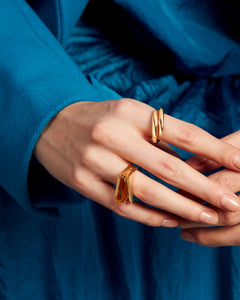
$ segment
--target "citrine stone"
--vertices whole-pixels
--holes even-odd
[[[119,178],[119,182],[118,191],[116,196],[116,200],[118,203],[123,202],[129,201],[129,195],[127,182],[125,178]]]
[[[133,173],[137,168],[131,165],[129,165],[126,169],[121,172],[121,173],[118,177],[117,185],[116,186],[115,199],[117,203],[124,202],[128,202],[132,203],[133,202],[132,197],[131,185],[131,181]]]

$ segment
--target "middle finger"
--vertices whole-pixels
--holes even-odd
[[[213,209],[206,207],[183,196],[176,193],[165,186],[143,174],[139,171],[135,171],[132,182],[132,193],[143,202],[153,207],[159,208],[166,211],[190,220],[195,221],[205,222],[209,224],[216,224],[218,221],[218,216]],[[97,175],[101,177],[101,179],[112,184],[116,184],[118,176],[123,169],[125,169],[128,163],[114,153],[95,145],[94,150],[91,156],[95,158],[91,160],[90,164],[88,159],[85,163],[92,168],[92,172],[97,172]]]
[[[235,211],[240,209],[240,202],[237,196],[225,187],[211,180],[202,174],[192,168],[184,162],[177,158],[157,148],[145,140],[138,134],[131,134],[131,143],[128,143],[125,147],[126,142],[124,137],[118,136],[118,139],[113,142],[115,143],[109,143],[109,147],[126,160],[135,163],[166,182],[184,190],[208,202],[217,207],[231,211]]]

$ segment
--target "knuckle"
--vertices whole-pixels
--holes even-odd
[[[120,115],[122,116],[127,114],[131,114],[135,111],[136,107],[136,103],[137,101],[133,99],[125,98],[123,98],[114,102],[113,112],[118,115]]]
[[[130,209],[131,211],[132,204],[127,204],[126,206],[126,203],[114,203],[113,209],[112,210],[117,214],[122,217],[127,218],[129,218],[130,214]]]
[[[91,139],[96,142],[100,143],[114,139],[114,133],[112,128],[113,127],[109,125],[107,121],[103,120],[101,121],[99,121],[94,124],[91,131]]]
[[[201,231],[199,231],[196,233],[194,233],[194,238],[197,244],[204,246],[208,246],[209,245],[209,241],[205,232],[200,230]]]
[[[94,166],[96,164],[97,156],[96,158],[96,153],[94,149],[91,147],[89,146],[85,148],[81,155],[82,163],[86,166]]]
[[[162,161],[162,159],[158,165],[159,167],[158,166],[157,176],[161,178],[167,179],[171,181],[172,181],[177,178],[179,174],[181,169],[181,165],[180,167],[181,162],[174,161],[173,159],[169,159]]]
[[[221,185],[225,187],[231,188],[233,186],[233,182],[232,178],[228,175],[224,174],[219,174],[215,176],[215,181]]]
[[[86,182],[84,180],[84,175],[81,169],[77,168],[76,168],[72,170],[71,174],[69,180],[70,178],[70,184],[73,188],[74,189],[78,191],[85,191],[87,187]]]
[[[180,142],[183,143],[191,145],[194,144],[198,136],[198,132],[196,132],[200,129],[198,127],[192,124],[186,124],[178,127],[178,133],[177,131],[178,136],[177,137]]]
[[[156,205],[156,201],[158,198],[158,193],[156,188],[152,188],[148,187],[140,186],[136,194],[137,197],[144,202],[149,204],[150,205],[154,206],[155,203]]]
[[[158,221],[160,220],[156,221],[155,218],[153,218],[152,214],[148,214],[144,219],[142,222],[144,224],[148,226],[154,227],[158,227],[162,225],[160,224],[163,222]]]
[[[240,212],[238,211],[236,212],[222,212],[222,221],[223,225],[230,226],[232,226],[238,224],[240,221]]]

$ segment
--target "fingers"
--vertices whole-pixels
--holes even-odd
[[[232,212],[227,212],[220,210],[218,211],[219,219],[219,223],[215,226],[226,226],[219,228],[203,229],[202,227],[206,227],[210,225],[201,223],[191,222],[184,220],[179,220],[179,228],[190,228],[192,229],[183,230],[182,234],[182,238],[188,241],[197,243],[201,245],[214,247],[219,246],[229,246],[240,245],[240,225],[236,225],[240,223],[240,211]],[[211,179],[216,181],[222,185],[227,187],[234,192],[238,192],[240,189],[240,174],[231,170],[226,169],[210,175]]]
[[[232,133],[226,136],[221,139],[222,140],[227,143],[232,145],[237,148],[240,148],[240,141],[239,137],[240,133],[240,130],[237,131]]]
[[[179,147],[190,152],[206,157],[228,168],[238,171],[240,171],[240,151],[236,148],[227,143],[216,138],[200,128],[192,124],[187,123],[176,119],[166,115],[165,120],[165,124],[163,133],[162,138],[164,141]]]
[[[186,161],[187,164],[199,172],[208,172],[214,170],[221,167],[221,165],[212,160],[208,159],[205,157],[198,155],[194,155]]]
[[[218,163],[222,166],[238,171],[240,171],[240,150],[225,142],[216,138],[197,126],[177,119],[165,114],[164,117],[164,129],[160,139],[165,142],[195,154],[197,154],[212,160]],[[132,99],[122,99],[112,103],[112,110],[115,116],[119,116],[122,123],[127,123],[132,125],[142,137],[149,141],[151,139],[152,131],[152,114],[154,110],[152,107]],[[124,131],[125,132],[119,132],[119,136],[124,135],[128,132]],[[130,139],[128,143],[129,145],[132,141]],[[129,131],[129,127],[125,129]]]
[[[231,170],[225,169],[208,176],[214,181],[217,182],[221,185],[226,187],[231,191],[235,193],[239,191],[240,191],[240,174],[237,172]],[[235,212],[229,212],[222,210],[216,210],[218,214],[219,218],[219,222],[218,222],[217,226],[225,226],[234,225],[240,222],[240,212],[239,210]],[[182,228],[207,227],[208,226],[207,224],[191,222],[187,220],[180,219],[179,222],[179,227]],[[195,201],[202,202],[202,200],[191,195],[181,190],[179,193]],[[240,197],[239,194],[238,197]]]
[[[234,226],[217,228],[205,229],[199,229],[183,230],[181,235],[182,239],[186,240],[187,241],[196,243],[203,246],[217,247],[222,246],[239,246],[240,244],[240,225],[236,225]]]
[[[165,152],[161,151],[140,137],[136,134],[132,134],[129,138],[131,142],[125,147],[123,147],[124,143],[124,138],[120,137],[115,141],[109,144],[110,149],[125,159],[125,160],[133,162],[145,169],[159,178],[172,185],[180,188],[208,202],[217,207],[233,211],[240,209],[240,203],[238,198],[226,188],[217,183],[212,181],[200,173],[190,167],[185,163],[179,159]]]
[[[194,125],[177,119],[165,114],[164,117],[164,129],[161,136],[161,140],[175,146],[201,156],[205,157],[218,163],[222,166],[238,171],[240,171],[240,151],[236,148],[223,140],[219,140],[202,129]],[[118,103],[121,108],[120,111],[125,111],[125,115],[131,117],[132,121],[144,134],[148,141],[152,136],[151,125],[152,114],[154,110],[148,106],[133,100],[129,101],[124,101]],[[127,108],[129,112],[127,114]]]
[[[111,210],[121,216],[141,223],[150,226],[157,227],[161,227],[159,226],[171,228],[178,226],[178,219],[170,214],[166,212],[161,211],[157,209],[148,207],[135,201],[134,202],[133,204],[127,203],[116,203],[114,197],[110,206]]]
[[[178,194],[152,179],[138,171],[135,171],[133,175],[132,188],[133,194],[143,202],[154,207],[156,207],[193,221],[198,221],[205,222],[209,224],[216,224],[218,221],[218,217],[214,210],[206,207],[183,196]],[[114,153],[100,147],[95,146],[88,155],[85,154],[85,159],[84,165],[89,168],[99,176],[102,180],[116,184],[117,178],[121,171],[125,169],[128,164],[126,161],[120,158]]]
[[[218,217],[215,211],[198,203],[196,203],[185,197],[174,192],[163,185],[162,185],[138,171],[136,171],[133,178],[132,185],[134,195],[138,198],[145,203],[154,207],[157,207],[183,218],[197,222],[197,220],[201,222],[205,222],[209,224],[216,224],[218,221]]]
[[[121,203],[117,204],[115,200],[115,188],[111,184],[104,182],[92,173],[87,170],[82,170],[75,179],[74,189],[83,195],[93,200],[111,210],[122,217],[126,218],[145,224],[145,225],[157,227],[162,226],[171,228],[172,227],[176,227],[178,224],[178,218],[166,212],[153,208],[148,207],[142,204],[136,202],[136,201],[132,204]],[[91,185],[88,184],[91,182]]]
[[[146,105],[141,104],[137,101],[129,101],[125,100],[115,102],[113,111],[114,115],[114,121],[110,118],[101,121],[94,125],[91,135],[92,140],[96,143],[108,148],[119,156],[128,161],[135,163],[167,182],[185,190],[194,195],[218,207],[233,211],[237,210],[240,206],[238,199],[235,195],[228,192],[224,187],[212,182],[201,174],[195,171],[180,160],[164,152],[159,150],[148,142],[151,129],[151,119],[152,109]],[[201,129],[195,126],[173,118],[166,115],[164,131],[161,137],[163,141],[172,143],[186,150],[201,154],[208,153],[210,158],[215,157],[226,165],[230,165],[233,169],[232,160],[233,154],[236,154],[236,149],[231,146],[220,141]],[[143,128],[148,125],[148,129],[145,127],[145,132],[138,129],[137,126]],[[123,118],[115,117],[119,115]]]
[[[161,150],[166,152],[167,153],[180,159],[180,155],[169,145],[166,143],[162,141],[159,142],[154,146],[158,148],[158,149],[162,149]]]
[[[211,180],[216,182],[222,186],[226,187],[228,190],[233,192],[234,193],[239,192],[240,190],[240,175],[239,173],[228,169],[224,169],[224,170],[219,171],[209,176],[209,177]]]
[[[186,162],[192,167],[200,172],[208,172],[216,169],[220,167],[221,165],[205,157],[197,155],[196,155],[192,157]],[[221,140],[239,149],[240,149],[240,131],[237,131],[227,136],[222,138]]]
[[[221,210],[217,210],[216,212],[217,212],[219,219],[218,223],[214,225],[217,226],[231,226],[240,223],[240,211],[234,212],[225,212]],[[200,228],[209,227],[209,224],[197,222],[192,222],[188,220],[182,219],[180,218],[179,220],[178,227],[183,229],[192,228]]]

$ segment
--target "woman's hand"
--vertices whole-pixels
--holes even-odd
[[[239,199],[224,186],[209,179],[179,159],[151,144],[151,119],[154,108],[133,99],[122,99],[117,101],[93,102],[79,102],[71,105],[62,110],[48,125],[37,142],[34,153],[39,162],[56,178],[81,194],[101,204],[122,216],[153,226],[162,226],[173,227],[178,225],[178,218],[173,214],[192,221],[213,224],[218,223],[218,215],[213,208],[209,208],[184,196],[178,194],[139,171],[134,171],[132,186],[133,194],[151,207],[135,202],[132,206],[124,203],[116,204],[114,197],[115,190],[114,185],[120,172],[131,162],[136,164],[163,180],[192,194],[216,207],[232,211],[239,210]],[[172,144],[196,154],[206,157],[232,170],[240,171],[240,161],[236,159],[240,156],[240,151],[236,148],[215,138],[203,130],[193,125],[165,115],[165,121],[164,130],[161,136],[162,141]]]
[[[240,225],[238,225],[240,222],[240,211],[233,212],[219,211],[219,222],[216,226],[222,226],[218,228],[199,228],[202,227],[207,227],[208,225],[199,223],[191,222],[182,219],[179,223],[179,227],[184,228],[191,228],[183,231],[181,235],[183,239],[200,244],[206,246],[229,246],[240,245]],[[230,190],[235,193],[240,191],[240,174],[237,172],[228,169],[224,169],[213,174],[209,176],[210,179],[224,186]],[[215,162],[200,156],[194,156],[187,161],[187,163],[196,169],[202,172],[206,172],[211,170],[215,170],[221,166]],[[236,132],[223,138],[224,141],[240,149],[240,131]],[[200,199],[194,199],[196,200],[201,202]],[[181,194],[185,194],[185,192],[181,192]],[[189,194],[188,197],[192,197]]]

